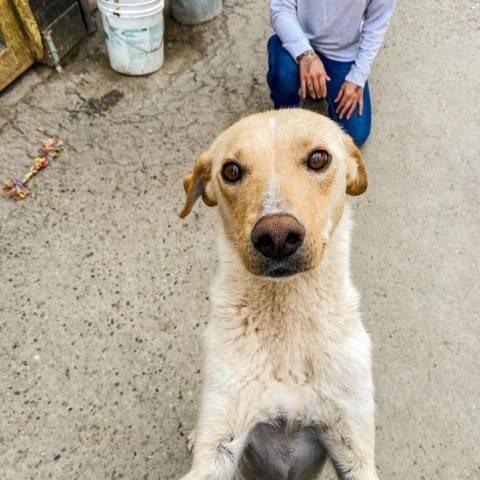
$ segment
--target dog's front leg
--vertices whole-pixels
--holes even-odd
[[[220,391],[208,387],[203,399],[195,436],[195,443],[193,449],[193,464],[191,470],[182,480],[231,480],[234,475],[250,431],[258,422],[265,418],[258,406],[259,401],[258,386],[251,384],[238,390],[231,388]]]
[[[333,463],[338,476],[343,480],[378,480],[374,457],[374,418],[373,410],[368,412],[356,412],[356,416],[348,415],[337,410],[337,418],[324,431],[322,435],[323,442]]]

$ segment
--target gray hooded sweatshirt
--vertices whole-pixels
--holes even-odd
[[[308,50],[313,49],[331,60],[347,62],[355,61],[345,79],[363,87],[368,77],[373,62],[383,41],[396,0],[271,0],[271,17],[272,25],[283,46],[296,61],[298,56]]]

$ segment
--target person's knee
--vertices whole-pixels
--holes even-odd
[[[275,73],[273,80],[275,84],[276,90],[289,94],[294,94],[298,92],[300,85],[299,86],[298,72],[291,69],[285,68],[279,68]]]
[[[293,94],[297,93],[300,87],[299,73],[298,66],[291,56],[283,47],[278,37],[275,36],[270,39],[268,47],[269,59],[269,70],[267,74],[267,80],[272,91],[281,92],[287,94]]]
[[[355,123],[350,125],[346,128],[347,132],[353,139],[357,147],[361,146],[365,143],[368,138],[370,134],[371,128],[370,124]]]

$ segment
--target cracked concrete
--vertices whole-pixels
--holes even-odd
[[[23,202],[0,201],[0,479],[177,479],[190,468],[185,439],[195,420],[201,383],[200,337],[207,315],[208,285],[217,262],[212,233],[215,211],[199,205],[185,222],[176,217],[183,198],[181,181],[194,160],[220,131],[242,116],[271,107],[264,79],[266,67],[265,43],[269,32],[267,3],[226,1],[220,18],[196,28],[167,21],[164,68],[148,77],[131,78],[116,74],[109,67],[100,33],[90,38],[66,65],[62,75],[38,65],[0,95],[0,143],[2,154],[2,179],[25,173],[43,137],[59,133],[68,150],[29,184],[32,194]],[[400,2],[371,76],[374,114],[373,134],[363,150],[371,176],[368,194],[352,200],[357,222],[352,257],[354,278],[362,293],[365,324],[373,336],[377,393],[377,461],[380,479],[471,480],[480,478],[480,420],[478,240],[480,235],[478,186],[479,170],[479,8],[466,0],[457,1],[454,13],[449,3],[429,0],[422,3],[406,0]]]

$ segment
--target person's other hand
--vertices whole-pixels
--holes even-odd
[[[353,114],[358,104],[358,111],[360,116],[362,116],[363,110],[363,94],[364,88],[349,81],[344,81],[334,102],[338,104],[336,110],[336,112],[341,120],[345,115],[347,120],[349,120]]]
[[[327,93],[327,89],[326,82],[330,80],[326,72],[321,60],[313,50],[309,50],[300,55],[297,59],[299,65],[301,85],[301,94],[303,99],[305,99],[307,94],[314,99],[325,97]]]

